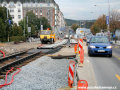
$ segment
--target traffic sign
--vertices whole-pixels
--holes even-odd
[[[109,16],[106,16],[106,24],[109,25]]]
[[[114,33],[113,38],[115,38],[116,37]]]
[[[11,24],[11,20],[7,21],[10,23],[8,24]]]
[[[30,34],[31,30],[31,27],[28,27],[28,31]]]

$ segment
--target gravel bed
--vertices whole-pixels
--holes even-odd
[[[24,66],[21,68],[22,70],[19,74],[15,76],[13,84],[10,85],[2,88],[1,90],[56,90],[62,87],[66,87],[68,84],[67,79],[68,81],[68,70],[69,60],[65,59],[51,59],[50,57],[44,56],[32,62],[25,66]],[[11,75],[12,75],[11,73],[8,77],[9,80],[11,80]],[[0,80],[0,83],[4,82],[2,81],[4,80]]]

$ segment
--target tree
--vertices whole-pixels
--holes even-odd
[[[73,23],[71,27],[75,32],[78,27],[79,29],[79,25],[75,24],[74,25]]]
[[[115,10],[113,11],[112,11],[111,15],[110,24],[110,28],[111,32],[116,33],[114,32],[118,29],[120,29],[120,12],[119,12]]]
[[[99,32],[100,32],[100,30],[99,25],[95,23],[93,26],[92,24],[91,31],[93,34],[94,35]]]
[[[107,31],[106,18],[106,17],[107,16],[104,15],[100,16],[92,26],[91,28],[91,32],[94,34],[101,32],[101,30],[104,30],[104,32]]]
[[[7,37],[6,32],[6,26],[3,22],[1,18],[0,19],[0,41],[2,41],[2,42],[7,40],[7,38],[6,35]]]
[[[52,29],[48,21],[45,17],[41,17],[39,20],[39,22],[42,22],[40,23],[44,26],[43,27],[44,30],[48,28]],[[37,24],[39,25],[41,24]]]
[[[18,26],[16,25],[18,24],[14,24],[12,27],[11,34],[11,36],[22,36],[23,34],[22,28]]]
[[[25,24],[25,28],[26,32],[25,32],[27,35],[25,36],[28,36],[28,34],[30,35],[31,34],[32,36],[37,35],[37,34],[40,29],[40,24],[43,25],[43,29],[46,30],[44,29],[50,28],[51,30],[51,28],[50,24],[49,24],[47,19],[44,17],[39,18],[31,11],[29,12],[27,12],[26,17],[22,20],[19,22],[19,26],[23,29],[21,30],[24,30],[24,24]],[[31,32],[32,33],[28,33],[27,29],[27,17],[28,19],[28,27],[31,27]],[[25,23],[24,22],[25,20]]]
[[[0,7],[0,41],[4,42],[5,40],[6,42],[9,35],[10,27],[9,29],[10,26],[8,22],[8,20],[12,20],[12,17],[11,19],[10,15],[8,11],[8,19],[7,16],[7,8],[3,7]]]

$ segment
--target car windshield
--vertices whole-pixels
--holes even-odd
[[[109,43],[109,41],[107,37],[92,37],[90,42],[93,43]]]
[[[41,34],[44,35],[50,35],[51,33],[51,31],[41,31]]]

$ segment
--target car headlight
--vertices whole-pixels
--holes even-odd
[[[90,46],[90,48],[97,48],[94,46]]]
[[[107,46],[107,48],[111,49],[113,47],[111,46]]]

